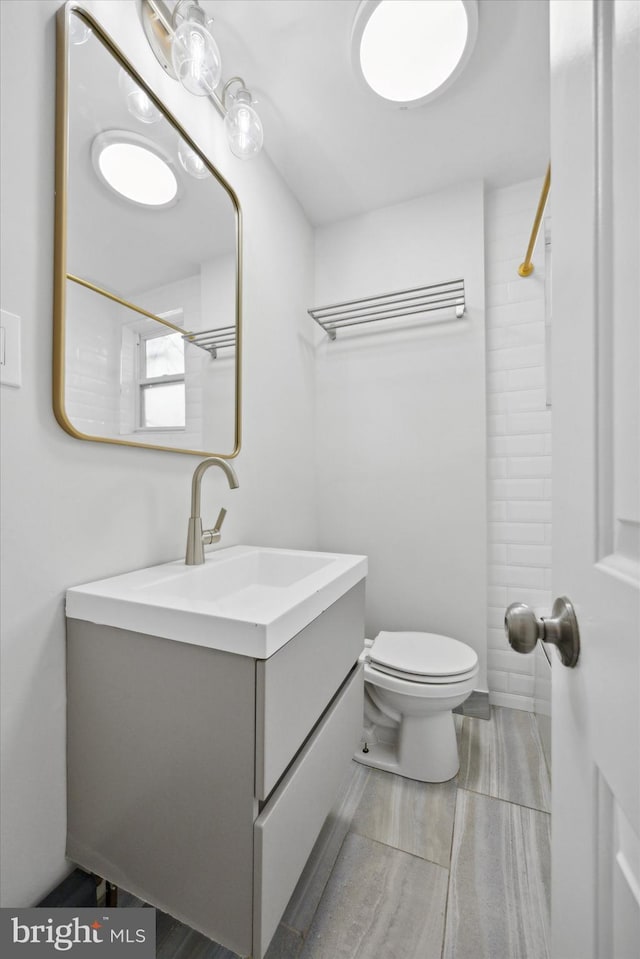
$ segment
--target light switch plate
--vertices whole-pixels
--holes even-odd
[[[0,313],[0,384],[15,387],[21,387],[21,341],[20,328],[21,322],[20,317],[2,309]]]

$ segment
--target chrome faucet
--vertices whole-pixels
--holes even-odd
[[[236,474],[231,465],[224,460],[217,457],[211,457],[202,461],[195,469],[192,480],[191,513],[188,525],[188,534],[185,561],[185,565],[199,565],[204,563],[204,546],[218,542],[221,537],[220,530],[226,514],[226,509],[221,509],[213,529],[203,531],[200,510],[202,478],[207,469],[212,466],[219,466],[224,473],[231,489],[238,488],[239,484]]]

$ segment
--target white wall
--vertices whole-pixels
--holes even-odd
[[[120,362],[122,339],[118,321],[118,309],[113,302],[97,295],[74,283],[67,283],[68,322],[65,348],[67,371],[65,386],[65,408],[71,422],[80,432],[96,436],[118,436],[120,424]]]
[[[206,360],[200,365],[203,396],[203,435],[218,445],[206,446],[207,449],[227,449],[233,447],[220,445],[223,441],[228,442],[225,424],[233,421],[233,412],[235,375],[234,370],[235,348],[219,349],[215,359],[205,354]],[[235,259],[233,255],[226,254],[204,262],[201,267],[201,317],[198,329],[205,330],[233,325],[235,297]],[[204,352],[193,347],[190,352]]]
[[[472,183],[318,229],[316,236],[316,306],[427,284],[463,278],[466,284],[467,312],[463,320],[394,331],[339,333],[335,343],[322,335],[317,351],[317,404],[319,535],[322,548],[365,553],[370,557],[367,591],[367,629],[372,637],[379,629],[396,627],[441,632],[458,638],[476,648],[482,665],[476,688],[486,689],[486,473],[483,192],[481,183]]]
[[[534,255],[535,273],[524,279],[516,273],[524,255],[540,193],[542,180],[533,180],[487,194],[485,216],[486,241],[487,325],[489,578],[488,599],[488,674],[491,703],[534,710],[535,656],[518,654],[510,649],[503,633],[504,608],[512,602],[521,601],[533,606],[540,615],[549,615],[551,604],[551,410],[546,404],[545,358],[545,252],[542,231]]]
[[[2,905],[29,905],[39,900],[69,870],[64,858],[65,822],[65,725],[64,590],[70,585],[174,558],[184,549],[194,457],[76,441],[54,421],[51,404],[54,141],[55,0],[2,0],[2,307],[22,317],[23,387],[2,389]],[[248,164],[232,158],[224,143],[222,122],[210,104],[190,96],[166,77],[144,40],[135,1],[96,0],[88,5],[237,190],[243,210],[246,242],[244,261],[245,358],[244,363],[244,448],[236,462],[241,489],[230,492],[222,476],[210,471],[202,494],[206,517],[214,518],[221,504],[229,507],[223,546],[242,541],[310,547],[315,544],[313,433],[313,347],[304,320],[312,289],[313,235],[304,217],[265,155]],[[30,38],[29,70],[21,64],[25,35]]]

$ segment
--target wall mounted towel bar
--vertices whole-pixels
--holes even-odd
[[[460,279],[452,281],[372,296],[308,310],[309,315],[327,332],[331,340],[335,340],[337,330],[385,320],[411,316],[418,317],[429,312],[448,310],[457,318],[461,318],[465,311],[465,295],[464,280]]]
[[[184,333],[183,338],[188,342],[205,350],[210,353],[213,358],[217,358],[217,351],[222,348],[235,346],[235,341],[236,333],[235,324],[230,326],[217,328],[195,332]]]

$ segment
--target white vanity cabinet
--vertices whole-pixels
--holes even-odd
[[[147,901],[241,955],[262,959],[336,794],[362,732],[363,676],[357,661],[364,644],[364,578],[350,588],[266,660],[75,618],[68,618],[68,858]]]

